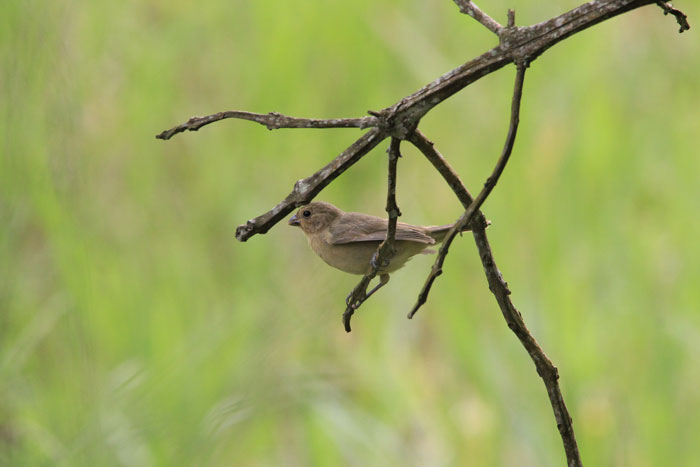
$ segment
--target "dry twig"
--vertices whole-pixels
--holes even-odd
[[[480,9],[470,0],[454,0],[461,12],[470,16],[475,19],[495,34],[499,35],[503,27]]]
[[[674,8],[670,2],[656,1],[657,5],[664,10],[665,15],[669,14],[673,15],[676,19],[679,26],[679,33],[683,33],[685,31],[690,29],[690,26],[688,22],[687,17],[683,12],[679,10]]]
[[[235,110],[222,112],[202,117],[192,117],[186,122],[164,131],[155,136],[159,139],[167,140],[176,134],[186,131],[197,131],[204,126],[221,120],[230,118],[246,120],[256,122],[266,126],[269,130],[285,128],[358,128],[362,129],[370,127],[377,126],[378,121],[376,117],[370,116],[358,118],[326,119],[312,119],[286,116],[275,112],[263,114]]]
[[[388,182],[386,210],[388,214],[388,224],[387,235],[384,241],[380,244],[371,261],[369,270],[351,292],[346,301],[346,309],[343,315],[343,322],[346,332],[351,332],[350,320],[356,309],[373,293],[384,284],[380,282],[368,295],[366,291],[370,282],[376,275],[381,267],[387,266],[395,253],[394,245],[396,230],[397,220],[401,213],[396,202],[396,175],[398,158],[401,157],[400,150],[400,140],[392,137],[388,153]]]

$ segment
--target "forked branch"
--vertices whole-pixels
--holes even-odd
[[[184,123],[159,133],[156,138],[166,139],[185,131],[195,131],[208,124],[228,118],[249,120],[265,125],[268,129],[287,128],[371,128],[324,167],[308,177],[298,180],[287,197],[269,211],[238,227],[235,236],[241,242],[256,234],[263,234],[297,207],[308,203],[326,186],[385,139],[390,136],[387,200],[386,208],[389,218],[389,227],[386,237],[375,253],[367,272],[348,297],[343,320],[346,330],[350,332],[350,320],[357,307],[385,281],[367,294],[367,287],[371,280],[385,268],[393,255],[397,219],[401,214],[395,201],[396,169],[401,140],[408,140],[420,150],[442,176],[459,199],[465,211],[447,236],[409,318],[424,304],[434,280],[441,274],[444,261],[455,235],[467,225],[471,228],[488,282],[509,327],[516,335],[533,361],[546,387],[564,446],[568,466],[580,466],[581,462],[571,420],[558,383],[558,371],[529,332],[520,314],[511,301],[510,292],[497,267],[486,234],[487,222],[480,209],[495,186],[511,154],[517,130],[525,69],[534,60],[553,45],[597,23],[642,6],[655,3],[676,18],[682,32],[690,28],[686,15],[666,2],[655,0],[593,0],[550,20],[527,27],[515,27],[514,12],[508,11],[508,25],[502,26],[469,0],[453,0],[463,13],[470,15],[499,37],[499,45],[436,79],[393,105],[365,117],[327,120],[290,117],[276,113],[262,114],[240,111],[227,111],[203,117],[193,117]],[[514,62],[517,67],[509,130],[502,153],[491,175],[475,200],[450,165],[417,128],[422,117],[440,103],[482,77],[503,67]]]
[[[532,360],[546,388],[564,447],[568,466],[581,466],[581,461],[570,415],[564,401],[558,381],[558,371],[530,333],[521,316],[510,299],[511,292],[496,265],[486,233],[487,222],[481,212],[477,208],[469,225],[471,229],[487,279],[489,286],[509,327],[516,335]],[[454,170],[435,148],[432,142],[416,130],[410,140],[426,157],[449,185],[467,212],[471,206],[475,206],[475,201]]]

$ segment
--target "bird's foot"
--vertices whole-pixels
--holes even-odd
[[[351,307],[354,309],[356,309],[364,302],[367,297],[367,295],[362,296],[358,297],[354,297],[355,292],[353,289],[347,296],[345,300],[346,306]]]
[[[379,264],[377,251],[375,252],[372,257],[370,261],[370,265],[373,269],[378,271],[380,269],[388,267],[390,263],[390,261],[388,258],[383,260],[381,264]]]

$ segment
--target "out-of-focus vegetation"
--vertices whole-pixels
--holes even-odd
[[[346,335],[339,321],[345,295],[358,279],[328,268],[311,252],[300,232],[282,224],[242,245],[234,240],[235,226],[275,205],[298,179],[317,170],[361,134],[358,130],[268,130],[246,121],[224,121],[162,143],[153,135],[192,116],[234,109],[318,117],[360,116],[389,104],[495,44],[495,37],[447,1],[358,0],[349,2],[209,1],[60,1],[5,0],[0,19],[0,465],[248,466],[367,465],[535,466],[563,465],[563,451],[543,386],[527,356],[505,325],[490,293],[469,235],[455,244],[427,304],[412,322],[404,319],[431,264],[431,257],[416,258],[354,316],[354,332]],[[511,164],[484,209],[496,258],[533,333],[558,366],[586,465],[689,466],[700,463],[700,165],[697,146],[700,117],[700,44],[696,28],[678,36],[676,22],[652,5],[598,25],[559,44],[537,60],[526,76],[520,131]],[[514,69],[509,67],[478,82],[428,114],[421,126],[476,193],[490,171],[505,137]],[[460,204],[419,153],[405,145],[399,165],[398,198],[405,222],[445,224],[460,215]],[[318,196],[346,209],[383,215],[386,185],[384,146],[371,153]],[[482,7],[503,22],[507,8],[516,8],[518,24],[536,23],[578,5],[576,1],[498,0]],[[700,18],[697,2],[679,1],[694,26]]]

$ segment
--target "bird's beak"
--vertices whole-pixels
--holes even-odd
[[[291,226],[299,226],[300,224],[300,222],[296,214],[295,214],[289,219],[288,224]]]

